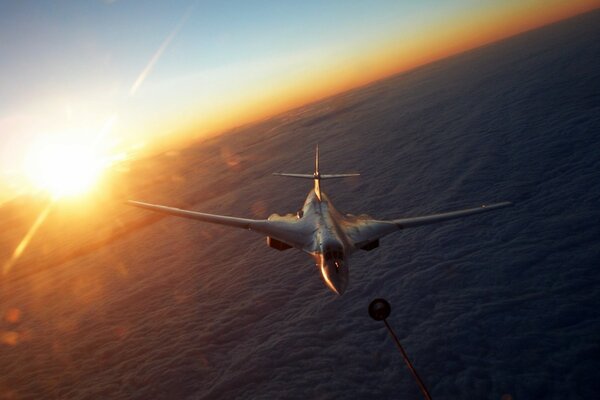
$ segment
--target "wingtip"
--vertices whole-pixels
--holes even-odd
[[[514,205],[514,203],[509,201],[503,201],[505,202],[501,202],[489,204],[485,204],[481,205],[481,208],[489,208],[493,209],[498,208],[510,207]]]

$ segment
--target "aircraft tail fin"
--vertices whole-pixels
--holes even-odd
[[[315,163],[315,172],[312,174],[305,174],[285,173],[281,172],[273,173],[273,175],[280,176],[297,178],[310,179],[314,180],[315,186],[315,191],[318,197],[321,198],[320,183],[321,180],[329,179],[333,179],[353,177],[360,176],[359,173],[333,174],[320,174],[319,169],[319,149],[317,144],[316,148]]]

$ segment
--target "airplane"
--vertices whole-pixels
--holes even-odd
[[[382,237],[400,230],[435,223],[482,213],[510,206],[512,202],[502,202],[461,210],[423,216],[388,220],[376,220],[367,215],[356,216],[349,214],[343,214],[336,209],[321,187],[321,181],[359,176],[357,173],[335,174],[321,174],[319,170],[319,150],[317,145],[315,160],[315,170],[313,174],[273,173],[273,175],[314,180],[314,187],[308,194],[302,208],[295,214],[279,215],[274,213],[266,219],[259,220],[211,214],[129,200],[129,205],[175,216],[249,230],[266,236],[268,246],[281,251],[294,248],[310,255],[319,269],[324,282],[328,288],[338,295],[342,295],[349,284],[349,271],[348,256],[359,250],[370,251],[378,247]]]

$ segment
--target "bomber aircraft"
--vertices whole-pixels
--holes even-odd
[[[308,194],[302,208],[295,214],[282,215],[274,214],[265,219],[260,220],[210,214],[151,204],[135,201],[127,201],[130,205],[158,212],[196,220],[250,230],[267,236],[267,245],[280,251],[295,248],[310,255],[319,269],[325,284],[336,294],[341,295],[349,285],[349,270],[348,257],[357,250],[373,250],[379,246],[379,239],[398,230],[455,219],[494,210],[512,205],[512,202],[502,202],[461,210],[424,216],[386,220],[378,220],[365,215],[356,216],[349,214],[343,214],[336,210],[328,197],[321,189],[321,180],[358,176],[360,174],[321,174],[319,170],[319,151],[317,145],[315,161],[315,172],[311,174],[276,173],[273,175],[314,180],[314,187]]]

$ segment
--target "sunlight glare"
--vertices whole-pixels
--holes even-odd
[[[55,198],[80,195],[90,190],[98,180],[105,166],[100,156],[94,152],[90,146],[74,143],[47,143],[32,148],[27,158],[25,166],[26,174],[35,188],[47,191]]]

